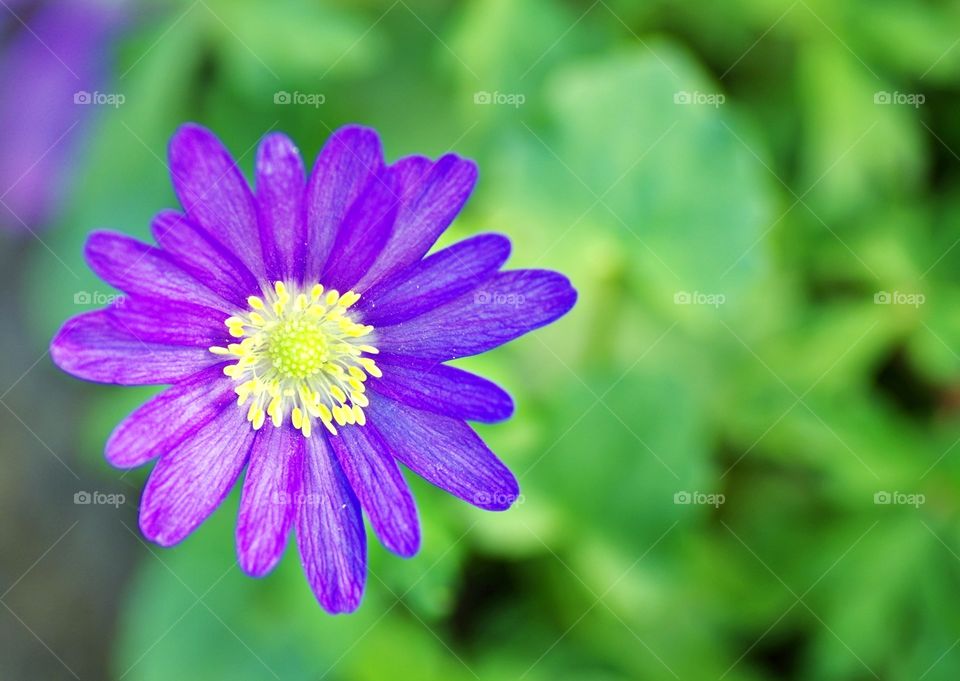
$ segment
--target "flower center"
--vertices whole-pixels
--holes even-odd
[[[235,380],[239,406],[250,402],[246,416],[254,429],[262,428],[268,416],[275,427],[280,427],[288,413],[293,426],[309,438],[313,419],[318,419],[331,434],[337,435],[336,425],[365,425],[366,418],[363,408],[368,405],[364,383],[369,375],[382,376],[375,362],[368,356],[379,352],[368,341],[374,327],[356,322],[347,310],[361,297],[350,290],[342,295],[334,290],[326,291],[320,283],[302,290],[296,285],[278,281],[261,296],[248,297],[249,311],[228,318],[225,322],[231,336],[242,340],[224,347],[214,346],[209,349],[215,354],[236,357],[237,362],[224,368],[224,373]]]
[[[285,378],[304,379],[320,371],[328,358],[326,334],[319,323],[305,316],[284,319],[268,334],[267,353],[278,374]]]

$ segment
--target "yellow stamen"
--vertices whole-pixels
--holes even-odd
[[[330,435],[338,434],[335,426],[364,425],[367,419],[364,409],[369,405],[365,383],[370,376],[381,377],[382,372],[370,356],[379,352],[370,342],[373,327],[358,322],[350,308],[361,298],[353,290],[341,294],[318,283],[304,287],[288,282],[278,281],[264,288],[261,296],[252,295],[247,298],[249,309],[228,318],[224,322],[230,335],[241,341],[208,348],[212,354],[235,359],[234,363],[223,368],[224,374],[236,380],[237,403],[246,410],[247,419],[255,430],[261,428],[268,418],[274,427],[281,427],[289,414],[290,424],[308,438],[312,434],[312,419],[318,419]]]

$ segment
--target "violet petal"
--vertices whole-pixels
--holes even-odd
[[[227,408],[188,439],[160,458],[150,475],[141,498],[139,522],[141,530],[146,537],[163,546],[170,546],[182,540],[200,525],[219,505],[227,495],[245,464],[256,432],[249,425],[242,410]]]
[[[510,471],[483,442],[465,422],[459,420],[411,408],[381,396],[370,394],[370,418],[397,459],[426,480],[453,495],[483,509],[498,511],[508,509],[517,498],[519,489],[516,479]]]
[[[401,201],[392,235],[382,253],[363,277],[357,288],[363,291],[376,282],[405,268],[421,259],[459,213],[472,191],[477,179],[477,168],[473,162],[452,154],[447,154],[436,161],[424,173],[422,157],[416,157],[408,164],[402,160],[391,166],[399,181],[409,183],[400,187],[399,194]]]
[[[482,353],[556,320],[572,308],[577,296],[568,279],[559,273],[541,270],[516,270],[499,273],[487,280],[476,289],[451,302],[403,323],[377,328],[377,347],[386,354],[408,355],[442,361]]]
[[[168,453],[178,444],[192,435],[226,408],[235,408],[234,382],[222,373],[223,365],[216,365],[187,378],[162,392],[127,416],[114,430],[107,442],[105,449],[105,457],[110,464],[119,468],[133,468]]]
[[[300,499],[303,467],[304,437],[289,425],[278,428],[268,425],[258,432],[252,448],[241,497],[236,529],[237,550],[240,566],[248,574],[258,577],[265,575],[277,565],[284,551]]]
[[[122,234],[106,231],[94,231],[88,238],[85,248],[85,256],[89,265],[104,281],[125,292],[151,298],[164,298],[176,301],[188,301],[228,312],[233,308],[229,302],[205,286],[178,266],[167,252]]]
[[[303,497],[297,507],[296,530],[298,546],[308,582],[321,605],[330,613],[352,612],[360,605],[366,579],[366,537],[359,503],[322,433],[305,439],[306,446],[303,485]]]
[[[361,427],[343,427],[337,436],[328,439],[347,478],[380,541],[390,550],[404,557],[411,557],[418,551],[420,543],[419,523],[415,504],[409,489],[386,444],[371,424]]]
[[[229,152],[212,132],[196,124],[185,124],[178,129],[169,144],[169,165],[174,188],[187,215],[240,259],[255,276],[263,278],[264,272],[255,202],[247,183]]]
[[[151,224],[152,235],[167,255],[168,259],[230,303],[230,307],[245,307],[246,296],[260,293],[259,282],[239,259],[187,217],[176,211],[168,210],[157,214]]]
[[[374,130],[360,126],[351,125],[340,128],[330,136],[317,158],[307,185],[306,196],[306,208],[308,243],[308,250],[305,264],[304,281],[318,281],[329,256],[341,225],[351,206],[357,199],[370,181],[380,173],[383,167],[383,157],[380,139]]]
[[[433,254],[389,278],[381,281],[363,295],[357,306],[366,323],[378,326],[397,324],[451,301],[471,290],[491,277],[508,258],[511,244],[507,238],[496,234],[483,234],[464,240]]]
[[[307,237],[304,197],[306,185],[304,165],[297,148],[287,136],[280,133],[272,133],[262,140],[258,149],[256,164],[256,197],[258,212],[260,238],[265,260],[266,273],[270,281],[298,279],[306,255]]]
[[[376,360],[383,373],[383,377],[371,379],[370,388],[387,397],[412,407],[458,419],[486,422],[496,422],[510,418],[515,407],[509,394],[491,381],[461,369],[448,366],[433,360],[422,360],[381,355]]]
[[[76,377],[96,382],[130,385],[171,384],[186,378],[220,361],[217,357],[204,348],[147,343],[120,327],[111,319],[109,310],[98,310],[79,315],[66,321],[51,342],[50,350],[52,359],[57,366]]]

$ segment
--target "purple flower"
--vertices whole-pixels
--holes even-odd
[[[140,528],[149,539],[167,547],[184,539],[220,504],[246,466],[236,532],[239,563],[248,574],[262,577],[278,563],[292,527],[310,585],[325,610],[348,613],[360,604],[366,576],[366,541],[361,509],[383,545],[400,556],[414,556],[420,544],[417,510],[397,462],[453,495],[487,510],[507,510],[518,494],[517,480],[465,421],[502,421],[513,413],[512,398],[494,383],[443,362],[484,352],[559,318],[573,306],[577,294],[563,275],[544,270],[501,270],[511,248],[507,237],[481,234],[427,256],[428,250],[461,210],[478,177],[475,164],[450,153],[435,161],[415,155],[386,166],[376,132],[351,125],[332,134],[307,179],[298,150],[286,136],[272,133],[261,142],[256,159],[256,191],[252,193],[228,152],[210,131],[188,124],[175,134],[168,151],[173,183],[185,213],[162,211],[151,224],[157,247],[113,232],[95,232],[86,245],[86,258],[97,275],[126,294],[106,309],[85,313],[66,322],[51,344],[52,359],[64,370],[82,379],[127,385],[174,384],[121,422],[106,444],[106,459],[119,468],[135,467],[159,457],[140,500]]]
[[[4,148],[0,158],[0,228],[14,232],[35,230],[50,214],[69,177],[70,162],[85,126],[80,123],[97,108],[83,105],[82,98],[104,82],[104,72],[113,34],[124,16],[117,4],[99,0],[61,0],[44,3],[5,0],[0,6],[0,33],[8,36],[0,51],[0,88],[5,93],[0,105],[0,129],[4,129]]]

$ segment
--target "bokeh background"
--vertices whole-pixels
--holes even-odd
[[[960,4],[901,0],[727,0],[719,3],[615,0],[362,0],[358,2],[203,0],[138,4],[2,0],[0,10],[0,286],[0,679],[25,679],[413,679],[952,680],[960,677],[960,124]],[[215,129],[249,175],[255,144],[268,130],[285,130],[311,160],[331,130],[349,121],[373,125],[383,134],[388,155],[461,153],[480,163],[480,186],[443,244],[486,230],[506,232],[515,243],[511,266],[561,269],[580,290],[580,304],[561,322],[464,365],[506,385],[519,405],[514,420],[478,430],[519,476],[524,498],[506,514],[484,514],[411,478],[425,527],[422,553],[405,562],[372,543],[370,588],[353,616],[326,616],[309,593],[294,551],[263,581],[242,576],[233,549],[234,496],[184,544],[167,550],[145,544],[137,531],[136,508],[145,471],[116,472],[101,457],[111,427],[154,391],[82,384],[55,370],[46,351],[49,337],[66,317],[103,304],[113,293],[84,266],[80,249],[89,230],[106,226],[146,238],[151,215],[174,204],[164,147],[176,125],[192,119]]]

